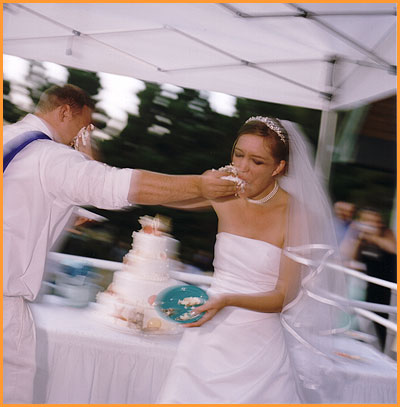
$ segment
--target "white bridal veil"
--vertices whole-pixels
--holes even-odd
[[[335,355],[334,336],[347,328],[349,320],[346,310],[332,298],[346,297],[344,274],[336,272],[326,266],[326,262],[339,262],[338,253],[330,201],[324,188],[314,171],[311,150],[296,124],[286,121],[280,121],[288,133],[289,145],[288,173],[279,178],[280,187],[290,193],[286,239],[280,266],[280,280],[285,281],[288,288],[281,318],[292,363],[295,369],[299,389],[303,402],[322,402],[331,369],[339,356]]]

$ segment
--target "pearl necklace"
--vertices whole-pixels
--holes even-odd
[[[271,192],[264,197],[260,199],[255,200],[247,198],[247,200],[248,202],[261,205],[264,204],[275,196],[279,188],[279,186],[277,182],[275,180],[275,184],[274,187]]]

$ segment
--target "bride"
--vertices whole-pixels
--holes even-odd
[[[241,184],[246,185],[236,196],[212,201],[196,201],[176,202],[170,206],[188,209],[212,207],[218,216],[218,232],[216,237],[213,281],[208,291],[210,299],[197,309],[198,313],[205,312],[204,316],[196,322],[187,325],[169,374],[158,398],[158,403],[184,404],[203,403],[305,403],[309,394],[318,391],[321,365],[318,361],[312,369],[304,369],[304,358],[310,361],[326,355],[329,350],[326,334],[322,340],[321,331],[329,332],[338,318],[335,308],[321,300],[319,295],[325,289],[338,292],[337,281],[333,281],[324,270],[323,263],[332,252],[334,234],[329,202],[313,171],[305,142],[294,124],[272,118],[258,116],[248,119],[240,129],[232,150],[232,163]],[[317,266],[302,266],[291,259],[299,247]],[[300,349],[301,357],[296,356],[296,349]],[[329,312],[324,312],[324,307],[330,307]]]

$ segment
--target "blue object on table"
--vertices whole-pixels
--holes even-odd
[[[189,323],[198,321],[205,313],[205,312],[196,315],[190,318],[190,312],[207,301],[209,297],[205,291],[199,287],[192,285],[180,285],[166,288],[157,295],[154,305],[158,313],[165,319],[179,323]],[[201,304],[191,305],[185,305],[181,303],[184,299],[189,297],[200,298]]]
[[[62,263],[62,267],[61,270],[66,274],[72,277],[81,276],[88,277],[91,273],[92,275],[92,266],[86,263],[79,262],[75,261],[66,261]]]

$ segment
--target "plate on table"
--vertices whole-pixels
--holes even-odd
[[[158,313],[165,319],[179,323],[189,323],[198,321],[205,313],[205,312],[196,315],[192,315],[192,311],[197,307],[205,303],[209,298],[206,292],[199,287],[192,285],[180,285],[166,288],[157,295],[154,305]]]

